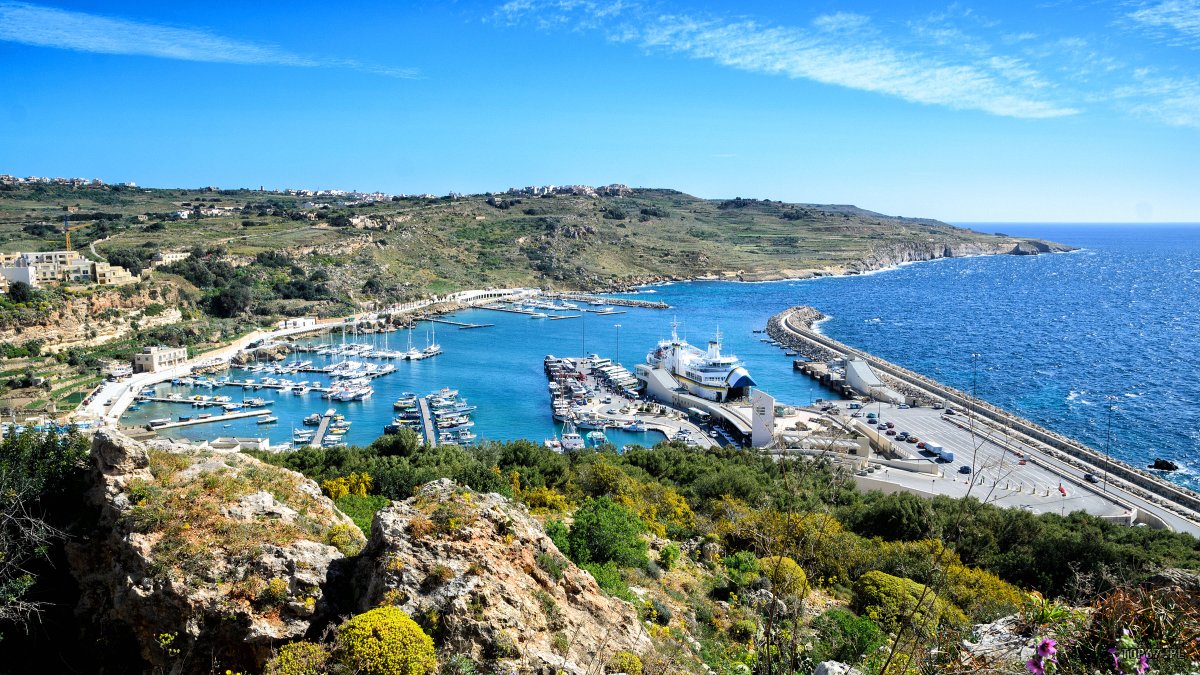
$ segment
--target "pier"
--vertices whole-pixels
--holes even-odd
[[[598,303],[619,306],[654,309],[671,309],[669,304],[659,301],[648,301],[583,294],[565,293],[548,293],[546,297],[556,297],[563,300],[580,301],[590,303]]]
[[[423,432],[427,444],[432,447],[437,445],[438,436],[435,430],[433,417],[426,398],[422,397],[418,399],[418,404],[420,411]]]
[[[263,416],[271,414],[269,410],[262,409],[260,410],[236,412],[223,415],[188,420],[158,425],[147,425],[150,430],[155,431],[166,429],[176,428],[216,422],[221,422],[252,417]]]
[[[321,448],[333,419],[333,410],[329,409],[322,417],[317,430],[313,437],[313,440],[309,442],[309,446]]]
[[[491,323],[483,324],[478,324],[461,322],[429,316],[417,318],[421,320],[457,326],[460,329],[469,329],[489,327],[495,326]]]
[[[556,320],[567,319],[578,318],[582,315],[576,314],[571,315],[557,315],[547,317],[551,320]]]

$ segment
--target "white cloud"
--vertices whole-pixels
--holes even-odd
[[[1120,106],[1135,114],[1154,119],[1173,126],[1200,128],[1200,80],[1193,77],[1169,77],[1161,75],[1152,69],[1145,68],[1134,71],[1134,83],[1117,88],[1112,94]]]
[[[415,77],[414,70],[372,65],[349,59],[321,59],[295,54],[271,45],[230,39],[201,30],[165,26],[21,3],[0,2],[0,39],[28,45],[95,53],[143,56],[199,62],[306,67],[342,67],[395,77]]]
[[[819,30],[825,32],[853,32],[860,31],[867,27],[870,22],[870,18],[864,15],[840,11],[835,13],[818,16],[812,21],[812,25]]]
[[[528,21],[544,29],[566,24],[575,29],[600,29],[610,41],[635,44],[651,50],[664,50],[742,70],[808,80],[896,97],[911,102],[982,111],[996,115],[1023,118],[1049,118],[1076,114],[1078,110],[1050,99],[1048,86],[1029,65],[1017,60],[991,62],[983,55],[938,56],[919,49],[905,49],[888,42],[866,15],[842,12],[817,16],[805,27],[767,26],[749,19],[705,18],[689,15],[658,15],[633,2],[603,4],[589,0],[511,0],[492,13],[495,20],[509,24]],[[616,4],[617,12],[601,12]]]
[[[640,39],[646,47],[661,48],[743,70],[811,80],[833,85],[894,96],[912,102],[988,112],[995,115],[1024,118],[1048,118],[1076,114],[1078,110],[1049,101],[1034,90],[1044,88],[1031,69],[1013,61],[1002,73],[995,64],[955,63],[919,53],[903,51],[875,42],[847,40],[842,34],[833,39],[796,29],[764,26],[751,21],[698,20],[690,17],[661,17],[641,30]],[[1013,77],[1013,69],[1021,65],[1020,77]]]
[[[1144,4],[1137,10],[1128,14],[1128,18],[1140,27],[1171,44],[1187,46],[1195,48],[1200,47],[1200,0],[1165,0],[1151,4]]]

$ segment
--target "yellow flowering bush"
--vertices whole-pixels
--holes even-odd
[[[772,589],[775,594],[780,596],[803,595],[807,593],[807,578],[805,572],[792,558],[784,556],[770,556],[760,560],[761,571],[772,583]]]
[[[624,673],[628,675],[642,675],[643,671],[643,665],[641,659],[635,654],[625,651],[619,651],[609,660],[606,669],[606,673]]]
[[[433,672],[437,667],[433,641],[407,614],[398,608],[389,606],[377,608],[351,618],[341,628],[338,635],[338,661],[360,675],[422,675]]]
[[[277,653],[267,664],[264,671],[265,675],[323,675],[328,672],[328,663],[331,656],[326,647],[320,644],[309,642],[297,642],[281,646]]]

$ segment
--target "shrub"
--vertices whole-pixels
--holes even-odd
[[[550,520],[545,523],[544,529],[547,535],[554,543],[561,553],[570,557],[570,545],[568,535],[569,534],[567,526],[561,520]]]
[[[381,495],[371,495],[363,496],[352,494],[347,494],[335,500],[336,507],[351,518],[364,535],[369,535],[371,526],[375,513],[379,510],[386,507],[390,504],[390,500]]]
[[[434,532],[435,526],[433,522],[427,518],[415,517],[408,522],[408,532],[410,537],[417,540],[423,539]]]
[[[358,554],[365,545],[362,534],[356,526],[340,524],[332,527],[327,531],[325,537],[326,543],[338,549],[344,556],[351,557]]]
[[[804,595],[807,590],[807,578],[805,573],[793,559],[785,556],[770,556],[761,560],[760,564],[764,575],[771,581],[773,592],[777,595],[783,596],[796,595]]]
[[[454,573],[452,569],[444,565],[439,564],[432,567],[422,583],[422,587],[427,590],[435,588],[444,584],[454,578]]]
[[[556,582],[562,579],[567,563],[565,559],[548,551],[544,551],[536,555],[536,560],[540,568],[547,572]]]
[[[287,580],[280,577],[276,577],[271,579],[258,594],[256,600],[263,605],[282,605],[289,599],[289,584]]]
[[[612,563],[629,567],[645,565],[647,545],[640,535],[645,529],[643,524],[633,513],[606,497],[588,500],[575,512],[575,521],[568,534],[570,553],[578,563]]]
[[[940,622],[965,623],[965,619],[959,611],[938,598],[931,589],[910,579],[897,577],[878,571],[872,571],[865,574],[855,582],[853,608],[857,613],[869,617],[887,632],[896,632],[908,621],[918,633],[927,635],[933,632]]]
[[[747,619],[741,619],[736,621],[729,627],[728,632],[731,638],[735,640],[744,641],[752,639],[756,636],[758,627],[755,621]]]
[[[866,617],[860,617],[843,608],[832,608],[814,620],[813,625],[819,637],[813,657],[814,661],[834,660],[852,664],[861,660],[864,655],[871,653],[886,642],[886,637],[876,624]]]
[[[754,554],[748,551],[740,551],[722,559],[722,564],[726,569],[732,583],[738,587],[748,585],[757,579],[762,568],[758,559]]]
[[[609,594],[633,603],[634,597],[615,564],[610,562],[602,565],[591,563],[581,565],[582,569],[588,571],[595,579],[600,588]]]
[[[541,487],[535,487],[521,492],[521,500],[532,509],[538,509],[560,513],[565,513],[571,509],[571,502],[563,495],[553,488]]]
[[[644,619],[663,625],[668,625],[673,617],[673,614],[669,607],[657,599],[651,599],[645,606],[643,610],[643,615]]]
[[[630,652],[624,651],[620,651],[613,655],[606,665],[605,671],[608,673],[624,673],[627,675],[642,675],[643,671],[643,665],[639,656]]]
[[[433,671],[437,668],[433,640],[405,613],[397,607],[381,607],[353,617],[343,624],[338,634],[338,660],[342,665],[363,675],[422,675]]]
[[[325,646],[310,642],[296,642],[282,646],[271,660],[266,664],[265,671],[266,675],[322,675],[328,672],[328,665],[331,655]]]
[[[660,553],[659,558],[659,564],[666,570],[671,570],[679,559],[681,554],[678,544],[672,542],[664,547]]]

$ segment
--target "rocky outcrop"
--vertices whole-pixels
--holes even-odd
[[[34,339],[43,340],[48,351],[57,351],[68,347],[104,344],[132,332],[134,322],[142,329],[179,322],[182,315],[178,307],[182,302],[177,290],[168,285],[154,287],[128,286],[118,288],[108,287],[93,287],[87,295],[70,296],[61,304],[28,312],[11,326],[0,327],[0,342],[22,343]],[[156,315],[146,317],[144,310],[154,304],[164,305]]]
[[[953,243],[935,242],[915,242],[891,246],[871,252],[860,260],[847,266],[844,272],[851,273],[860,273],[891,268],[904,263],[919,262],[937,259],[986,255],[1035,255],[1043,253],[1062,252],[1074,250],[1070,247],[1054,243],[1029,239],[998,239],[994,241],[962,242]]]
[[[590,575],[565,559],[535,519],[522,506],[496,494],[478,494],[444,479],[425,485],[415,497],[380,511],[374,521],[371,537],[358,566],[356,581],[362,583],[359,612],[384,604],[396,605],[433,628],[443,649],[478,659],[507,661],[521,673],[567,673],[602,672],[598,667],[617,651],[645,652],[651,645],[632,605],[605,595]]]
[[[98,640],[116,632],[136,638],[143,662],[159,672],[206,673],[227,668],[256,673],[277,643],[308,636],[321,625],[327,604],[324,590],[338,574],[338,561],[360,549],[365,539],[352,522],[335,508],[314,483],[297,474],[239,454],[218,455],[188,445],[157,442],[148,446],[114,432],[100,431],[92,446],[94,485],[88,496],[98,519],[93,535],[70,545],[71,569],[81,588],[80,615],[89,619]]]

